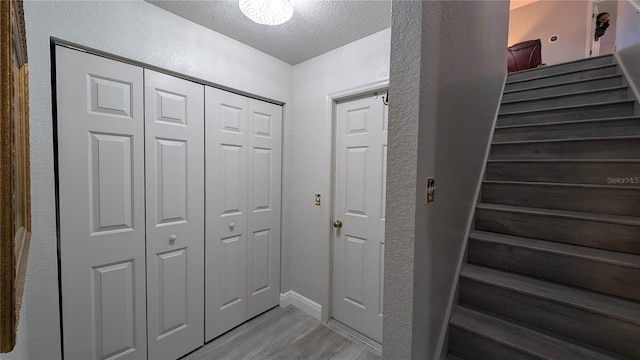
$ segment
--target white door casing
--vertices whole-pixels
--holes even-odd
[[[384,258],[384,236],[386,181],[387,137],[387,108],[380,97],[369,96],[338,103],[336,107],[336,147],[334,217],[342,222],[342,228],[334,228],[333,283],[332,315],[334,319],[381,343],[382,339],[382,305]]]
[[[248,319],[277,305],[279,301],[280,263],[280,221],[281,133],[282,110],[279,106],[206,86],[206,160],[207,197],[206,202],[206,283],[205,290],[206,312],[205,329],[207,342]]]
[[[598,5],[597,6],[598,1],[594,1],[592,7],[591,26],[587,29],[590,29],[588,36],[591,40],[591,46],[590,57],[596,57],[600,55],[600,41],[595,39],[596,20],[596,16],[599,14]]]
[[[64,355],[66,359],[147,359],[145,285],[144,153],[143,72],[141,68],[121,63],[56,45],[57,140],[58,170],[59,243],[61,267],[61,290]]]
[[[171,76],[145,69],[146,203],[147,229],[147,295],[149,359],[176,359],[204,344],[204,120],[204,86]]]

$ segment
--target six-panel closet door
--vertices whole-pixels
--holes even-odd
[[[144,156],[143,69],[63,47],[56,46],[57,129],[59,232],[61,271],[61,290],[64,355],[66,359],[145,359],[147,355],[145,275]]]
[[[176,359],[204,344],[204,113],[204,86],[171,76],[145,69],[146,215],[147,273],[147,298],[149,359]]]
[[[280,260],[281,107],[77,50],[56,46],[57,156],[62,315],[64,357],[71,359],[176,359],[194,350],[208,340],[277,305],[279,301]]]
[[[206,190],[205,297],[205,337],[208,341],[252,317],[277,305],[279,301],[280,255],[280,209],[281,135],[282,110],[279,106],[206,86],[205,92],[206,114]]]

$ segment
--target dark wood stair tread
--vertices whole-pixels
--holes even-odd
[[[615,215],[601,214],[588,213],[572,211],[538,208],[516,206],[499,204],[479,203],[476,208],[488,210],[512,212],[557,217],[561,217],[589,221],[612,223],[634,226],[640,226],[640,219],[636,217]]]
[[[555,360],[561,359],[566,360],[585,360],[590,359],[613,360],[613,358],[558,339],[491,316],[458,305],[451,318],[450,325],[456,327],[516,350],[542,359]]]
[[[592,78],[573,80],[569,81],[558,84],[550,84],[520,89],[508,90],[504,91],[504,94],[514,94],[529,91],[539,90],[543,89],[556,87],[566,85],[570,85],[582,83],[587,83],[589,82],[618,77],[622,77],[622,74],[613,74],[609,75],[598,76]],[[556,76],[562,74],[557,74]]]
[[[591,162],[600,163],[640,163],[640,159],[489,159],[487,163],[587,163]]]
[[[525,115],[529,114],[561,110],[565,110],[580,109],[599,106],[605,105],[620,104],[626,104],[630,103],[633,104],[635,100],[631,99],[623,100],[601,102],[597,103],[574,105],[553,107],[541,109],[521,110],[511,112],[499,113],[498,118],[503,117],[517,115]]]
[[[572,158],[566,159],[550,158],[529,158],[522,159],[490,159],[487,163],[485,180],[498,181],[514,181],[560,183],[575,184],[615,185],[627,187],[640,187],[640,159],[578,159]]]
[[[594,93],[610,91],[626,89],[629,87],[625,85],[621,85],[623,86],[608,87],[583,91],[578,91],[567,93],[560,94],[548,95],[520,100],[503,101],[500,105],[506,105],[518,103],[533,102],[550,99],[554,99],[573,96],[586,95]]]
[[[553,187],[576,188],[591,189],[598,190],[596,189],[625,190],[636,190],[640,191],[640,186],[623,186],[619,185],[597,184],[584,184],[566,183],[544,182],[511,181],[499,180],[484,180],[482,184],[492,184],[515,185],[540,186],[541,187]]]
[[[495,129],[498,130],[520,128],[529,128],[546,127],[562,125],[576,125],[594,123],[594,124],[612,122],[619,121],[634,120],[638,120],[640,126],[640,116],[623,116],[621,117],[603,118],[593,119],[589,119],[575,120],[552,122],[534,123],[511,125],[496,126]]]
[[[606,64],[589,67],[586,68],[572,69],[563,72],[548,74],[543,74],[539,76],[522,79],[516,79],[514,80],[510,79],[511,74],[508,75],[506,83],[508,85],[525,82],[529,81],[554,77],[569,74],[588,71],[593,70],[605,68],[617,67],[619,65],[611,63],[613,64]],[[567,65],[567,63],[539,68],[531,69],[514,73],[514,75],[518,74],[522,74],[527,71],[533,72],[539,70],[549,69],[555,66]]]
[[[537,181],[533,179],[522,178],[521,179],[486,180],[482,182],[481,202],[490,203],[542,208],[557,209],[572,211],[627,216],[640,217],[640,186],[636,184],[609,184],[575,183],[578,179],[568,182],[564,182],[553,179],[541,179]]]
[[[629,268],[640,269],[640,256],[632,254],[623,253],[580,246],[569,244],[529,238],[474,230],[469,237],[474,240],[499,244],[508,246],[521,248],[563,256],[575,258]]]
[[[640,139],[640,136],[636,135],[630,136],[621,136],[599,137],[576,138],[556,139],[547,139],[525,140],[508,141],[500,142],[493,142],[492,145],[505,145],[522,144],[545,143],[573,142],[589,141],[608,140],[633,140]]]
[[[525,276],[472,264],[467,264],[461,273],[461,277],[532,296],[568,305],[634,324],[640,325],[640,303],[637,303],[603,295],[593,292],[583,290]]]

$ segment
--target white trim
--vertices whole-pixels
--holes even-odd
[[[284,307],[292,305],[298,308],[317,319],[321,320],[322,309],[321,305],[311,300],[292,290],[290,290],[285,293],[280,293],[280,307]]]
[[[503,86],[495,112],[492,126],[488,140],[488,145],[485,152],[484,160],[477,184],[474,203],[468,215],[468,220],[465,235],[459,256],[457,267],[454,278],[452,280],[454,284],[451,291],[446,312],[445,320],[442,326],[436,352],[436,359],[444,359],[442,352],[443,350],[450,318],[452,314],[454,306],[454,301],[456,297],[458,286],[460,273],[464,264],[465,254],[470,233],[474,224],[475,215],[475,211],[480,195],[482,181],[485,176],[486,167],[491,148],[491,141],[492,141],[505,88],[508,74],[505,75]]]
[[[598,50],[598,54],[593,54],[593,47],[596,43],[599,47],[599,42],[594,41],[595,25],[595,21],[596,11],[594,11],[597,4],[607,0],[588,0],[587,17],[587,23],[585,53],[585,58],[594,57],[601,55]]]
[[[640,12],[640,0],[628,0],[628,1],[630,4],[632,6],[638,11]]]
[[[594,30],[592,21],[593,17],[593,8],[596,1],[594,0],[589,0],[587,6],[587,11],[586,18],[587,16],[586,31],[585,54],[584,58],[588,58],[592,56],[591,52],[592,50],[592,45],[594,41]]]
[[[341,91],[328,94],[327,97],[329,105],[331,106],[333,101],[353,96],[366,94],[374,91],[388,88],[389,84],[389,78],[387,77],[370,83],[364,84],[360,86]]]
[[[331,320],[324,325],[330,329],[364,348],[375,355],[382,357],[382,345],[374,340],[352,329],[336,320],[332,318]]]
[[[279,306],[283,308],[284,308],[290,305],[291,303],[291,295],[292,291],[290,290],[285,293],[280,293],[280,297]]]
[[[636,102],[640,102],[640,90],[635,86],[637,85],[633,82],[633,78],[630,75],[624,63],[622,62],[618,52],[614,52],[614,57],[618,66],[623,74],[625,78],[625,80],[628,86],[632,91],[635,97]]]
[[[378,80],[348,89],[327,94],[326,99],[326,118],[331,127],[331,158],[329,166],[331,170],[331,181],[329,211],[330,220],[334,217],[335,189],[336,176],[335,167],[335,144],[336,146],[335,133],[336,129],[335,122],[335,106],[337,101],[354,96],[367,94],[388,89],[389,85],[389,77],[385,77]],[[327,281],[325,284],[327,291],[325,292],[326,296],[321,301],[325,310],[321,317],[321,321],[327,323],[331,317],[332,282],[334,233],[332,231],[329,240],[329,253],[327,258],[329,259],[329,271]]]

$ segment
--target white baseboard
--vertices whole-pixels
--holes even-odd
[[[280,307],[284,307],[292,305],[298,308],[317,319],[321,321],[322,306],[319,304],[301,295],[294,291],[290,290],[285,293],[280,293]]]

